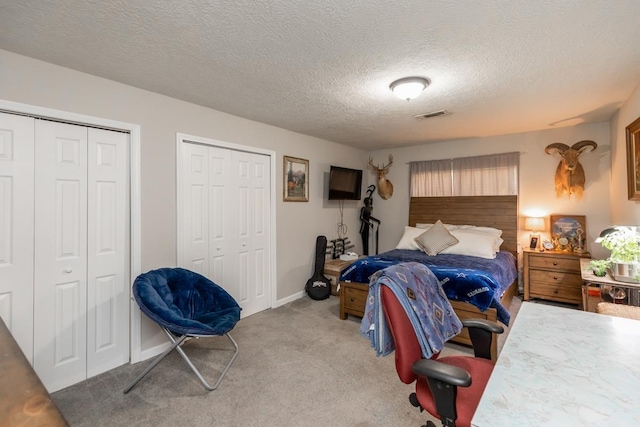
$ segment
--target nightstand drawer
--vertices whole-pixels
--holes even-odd
[[[343,288],[345,301],[345,307],[347,310],[354,311],[361,313],[361,316],[364,315],[364,310],[368,293],[368,292],[353,288],[348,286]]]
[[[576,289],[581,290],[582,279],[580,274],[576,273],[556,271],[530,270],[529,277],[532,287],[536,283],[546,283],[552,285],[562,285],[576,287]]]
[[[572,271],[579,272],[579,258],[564,258],[557,256],[551,256],[537,255],[529,258],[529,268],[534,269],[536,268],[553,270]]]
[[[577,254],[567,252],[549,251],[541,252],[529,250],[524,250],[524,301],[533,298],[538,298],[561,302],[576,304],[582,304],[582,281],[580,267],[580,257],[589,257],[588,253]]]
[[[360,317],[364,316],[365,307],[369,289],[368,284],[357,283],[353,282],[340,282],[340,319],[347,319],[349,313]]]
[[[529,293],[531,298],[541,298],[573,303],[580,304],[582,300],[581,287],[577,287],[573,285],[568,285],[561,283],[535,282],[531,281]]]

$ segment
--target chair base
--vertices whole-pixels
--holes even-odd
[[[213,386],[208,383],[185,353],[181,346],[186,342],[187,338],[212,337],[186,334],[176,338],[168,329],[162,328],[165,333],[168,337],[172,344],[170,347],[161,354],[140,374],[124,389],[123,393],[127,393],[145,376],[166,357],[169,353],[175,349],[181,356],[191,369],[205,388],[210,391],[216,390],[219,386],[224,377],[231,366],[234,362],[239,352],[238,345],[229,333],[225,334],[234,346],[234,353],[231,359],[224,368],[222,372]]]

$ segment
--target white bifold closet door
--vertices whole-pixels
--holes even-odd
[[[52,392],[125,363],[129,360],[129,257],[128,134],[5,114],[0,114],[0,175],[0,280],[0,314],[48,390]]]
[[[270,156],[224,148],[188,143],[183,143],[182,147],[183,199],[183,266],[206,276],[228,291],[238,302],[242,309],[243,318],[271,307],[270,234]]]
[[[128,362],[128,298],[129,294],[128,255],[127,134],[47,121],[36,121],[35,171],[35,226],[36,240],[35,255],[34,342],[34,368],[49,391],[60,389]]]
[[[33,364],[33,312],[34,236],[34,214],[33,210],[34,194],[34,118],[0,113],[0,315],[28,360]]]

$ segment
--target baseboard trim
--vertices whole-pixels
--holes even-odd
[[[138,361],[143,361],[158,355],[160,354],[170,347],[171,343],[167,342],[166,343],[160,344],[148,349],[140,351],[140,360]]]
[[[301,291],[297,293],[296,293],[285,298],[284,299],[276,300],[276,303],[273,308],[276,308],[301,298],[305,295],[305,291]]]

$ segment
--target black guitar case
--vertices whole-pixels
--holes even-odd
[[[323,274],[325,262],[325,255],[327,243],[327,240],[325,236],[318,236],[316,240],[315,270],[311,278],[306,282],[305,289],[310,298],[316,300],[328,299],[331,294],[331,282]]]

